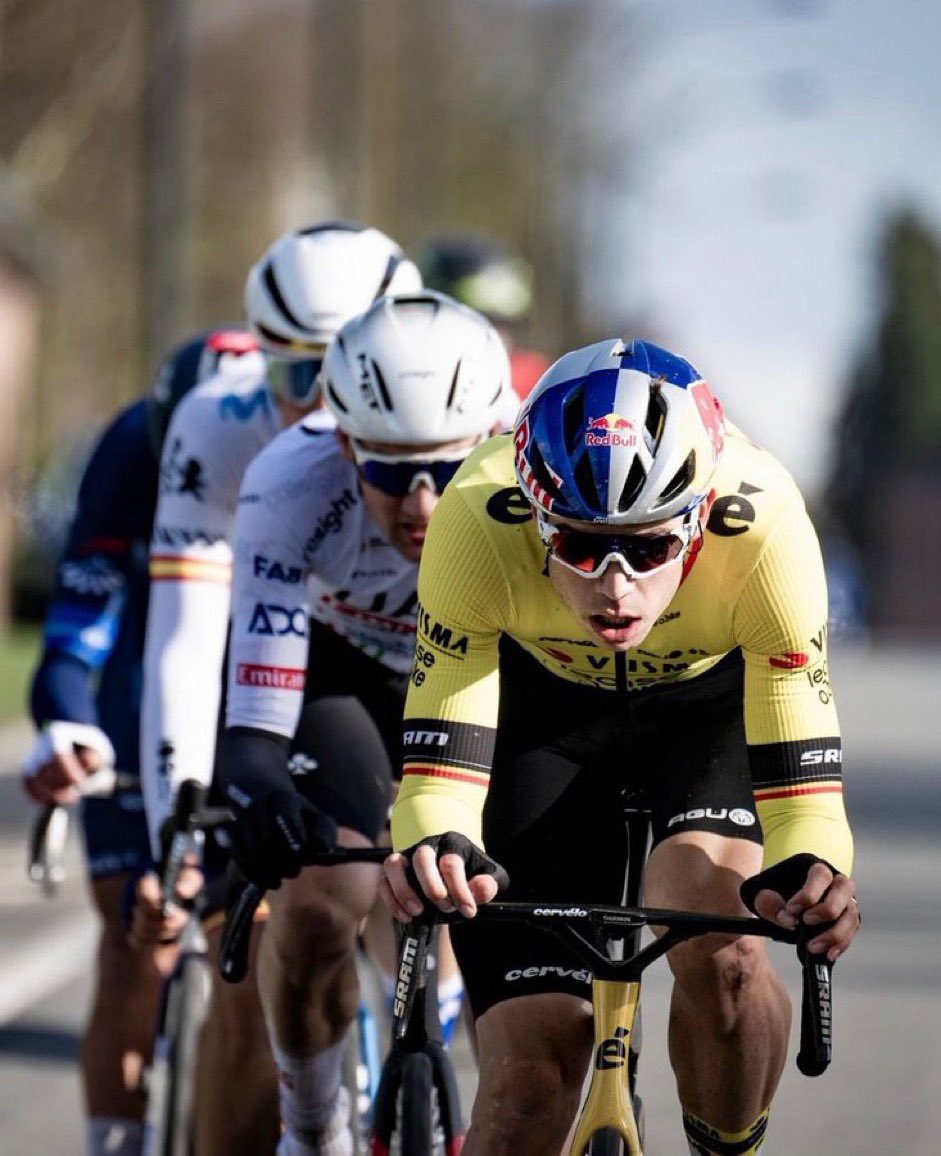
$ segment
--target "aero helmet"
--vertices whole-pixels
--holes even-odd
[[[276,392],[297,406],[311,405],[316,397],[316,377],[327,345],[341,326],[387,292],[420,290],[422,281],[416,267],[406,259],[398,245],[378,230],[336,220],[287,234],[275,241],[249,272],[245,289],[245,307],[249,325],[269,357],[269,381]]]
[[[723,408],[690,362],[651,343],[613,339],[567,353],[546,372],[520,412],[514,432],[517,478],[529,501],[541,512],[578,521],[637,526],[662,521],[692,511],[705,497],[724,442]]]
[[[441,293],[425,290],[418,293],[390,295],[375,303],[366,313],[343,326],[327,353],[321,376],[324,397],[341,430],[353,439],[411,446],[419,446],[486,436],[498,424],[511,384],[506,350],[496,330],[484,317]]]
[[[174,408],[189,390],[218,373],[255,374],[260,378],[264,373],[264,361],[257,339],[248,331],[234,326],[208,330],[180,345],[164,358],[157,372],[151,390],[148,416],[151,444],[158,459]]]
[[[426,286],[448,294],[469,307],[476,309],[498,325],[508,325],[524,321],[530,312],[532,301],[532,270],[528,263],[489,238],[470,234],[439,237],[428,241],[418,254],[417,263]]]

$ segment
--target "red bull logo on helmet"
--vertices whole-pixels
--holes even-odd
[[[637,438],[634,429],[634,423],[618,414],[613,412],[597,418],[589,419],[585,436],[586,445],[593,447],[597,446],[612,447],[634,447],[637,443]]]

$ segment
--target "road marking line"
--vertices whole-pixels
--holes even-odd
[[[86,912],[63,921],[56,928],[23,940],[22,949],[5,962],[0,962],[0,1025],[8,1024],[41,1000],[92,967],[98,935],[96,920]]]

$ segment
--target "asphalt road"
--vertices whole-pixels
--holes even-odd
[[[846,749],[847,800],[857,839],[857,876],[865,922],[862,936],[836,970],[834,989],[835,1064],[823,1078],[809,1081],[797,1073],[792,1054],[776,1101],[768,1150],[811,1156],[833,1151],[850,1156],[880,1156],[895,1151],[911,1156],[935,1156],[938,1149],[934,1113],[941,1059],[941,783],[935,715],[941,704],[941,653],[838,651],[833,665]],[[10,775],[0,777],[0,1147],[0,1153],[37,1152],[77,1156],[83,1151],[76,1061],[89,988],[87,976],[95,931],[83,894],[79,851],[73,843],[70,880],[60,898],[43,901],[24,877],[26,808]],[[641,1091],[647,1106],[649,1156],[672,1156],[685,1150],[665,1047],[668,981],[664,964],[646,973]],[[27,735],[5,732],[0,765],[14,768]],[[775,956],[796,997],[798,974],[787,949],[775,947]],[[465,1047],[458,1050],[462,1083],[472,1096],[473,1069]]]

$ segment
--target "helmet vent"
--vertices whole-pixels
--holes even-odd
[[[564,442],[570,454],[574,456],[580,447],[585,423],[585,401],[583,389],[578,389],[572,393],[565,403],[563,412],[564,432]]]
[[[645,424],[647,447],[652,453],[660,443],[666,418],[666,405],[660,391],[658,383],[654,382],[651,386],[650,400],[646,415]]]
[[[591,507],[600,508],[603,504],[595,479],[588,454],[580,455],[574,470],[574,475],[579,494],[584,502]]]
[[[382,278],[375,295],[374,300],[377,299],[385,294],[393,278],[394,274],[400,263],[400,257],[393,253],[389,258]]]
[[[538,481],[541,487],[555,500],[559,500],[562,496],[545,462],[544,457],[537,443],[531,443],[529,450],[530,466],[534,476]]]
[[[306,328],[294,315],[284,298],[278,285],[270,260],[265,267],[263,275],[263,281],[269,292],[274,303],[284,316],[295,328],[302,329]]]
[[[331,400],[332,404],[343,413],[350,413],[348,408],[330,382],[327,382],[325,386],[326,391]]]
[[[685,461],[659,496],[657,505],[665,505],[690,485],[695,475],[696,455],[695,450],[691,450]]]
[[[312,236],[320,233],[333,231],[358,233],[364,231],[365,226],[342,219],[338,219],[317,224],[298,231],[298,235],[303,236]]]
[[[371,360],[372,367],[374,372],[378,388],[382,397],[383,403],[387,411],[391,412],[394,407],[388,389],[381,371],[375,360]]]
[[[620,514],[629,511],[644,485],[647,475],[645,470],[639,459],[635,456],[618,499],[617,510]]]
[[[462,362],[459,360],[455,368],[450,388],[445,407],[446,410],[450,410],[453,404],[457,388],[458,380]]]

